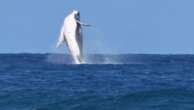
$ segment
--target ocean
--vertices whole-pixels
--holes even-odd
[[[194,55],[165,55],[143,54],[135,54],[107,55],[95,54],[85,56],[86,64],[80,65],[73,65],[70,56],[61,54],[0,54],[0,110],[194,110]]]

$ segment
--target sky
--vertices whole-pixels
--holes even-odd
[[[194,0],[0,0],[0,53],[66,53],[68,52],[65,46],[57,50],[55,47],[64,18],[74,9],[79,10],[81,15],[81,21],[94,25],[92,28],[83,28],[84,40],[84,53],[111,53],[115,54],[128,53],[141,53],[164,54],[194,54],[194,13],[193,15],[194,7]]]

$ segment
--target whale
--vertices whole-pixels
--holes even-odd
[[[75,64],[80,64],[84,63],[83,54],[83,41],[82,30],[82,26],[91,26],[91,25],[83,23],[80,20],[80,12],[76,10],[73,10],[70,14],[65,17],[63,25],[62,25],[60,33],[56,47],[58,48],[59,47],[65,43],[66,43],[67,47],[70,52]]]

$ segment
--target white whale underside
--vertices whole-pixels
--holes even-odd
[[[66,43],[68,48],[72,56],[74,61],[76,64],[80,64],[84,62],[83,61],[82,54],[83,54],[82,50],[83,50],[82,48],[83,42],[81,30],[81,26],[77,21],[75,18],[75,12],[72,13],[68,16],[66,17],[64,21],[64,25],[62,26],[59,38],[57,45],[57,47],[58,47],[64,43],[65,41]]]

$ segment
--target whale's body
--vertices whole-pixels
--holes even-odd
[[[71,54],[75,63],[78,64],[84,63],[83,62],[83,42],[81,30],[81,24],[79,22],[79,13],[78,11],[74,11],[71,13],[65,18],[64,23],[61,29],[61,31],[57,45],[57,47],[58,47],[64,43],[65,41],[67,45],[67,47],[68,47]]]

